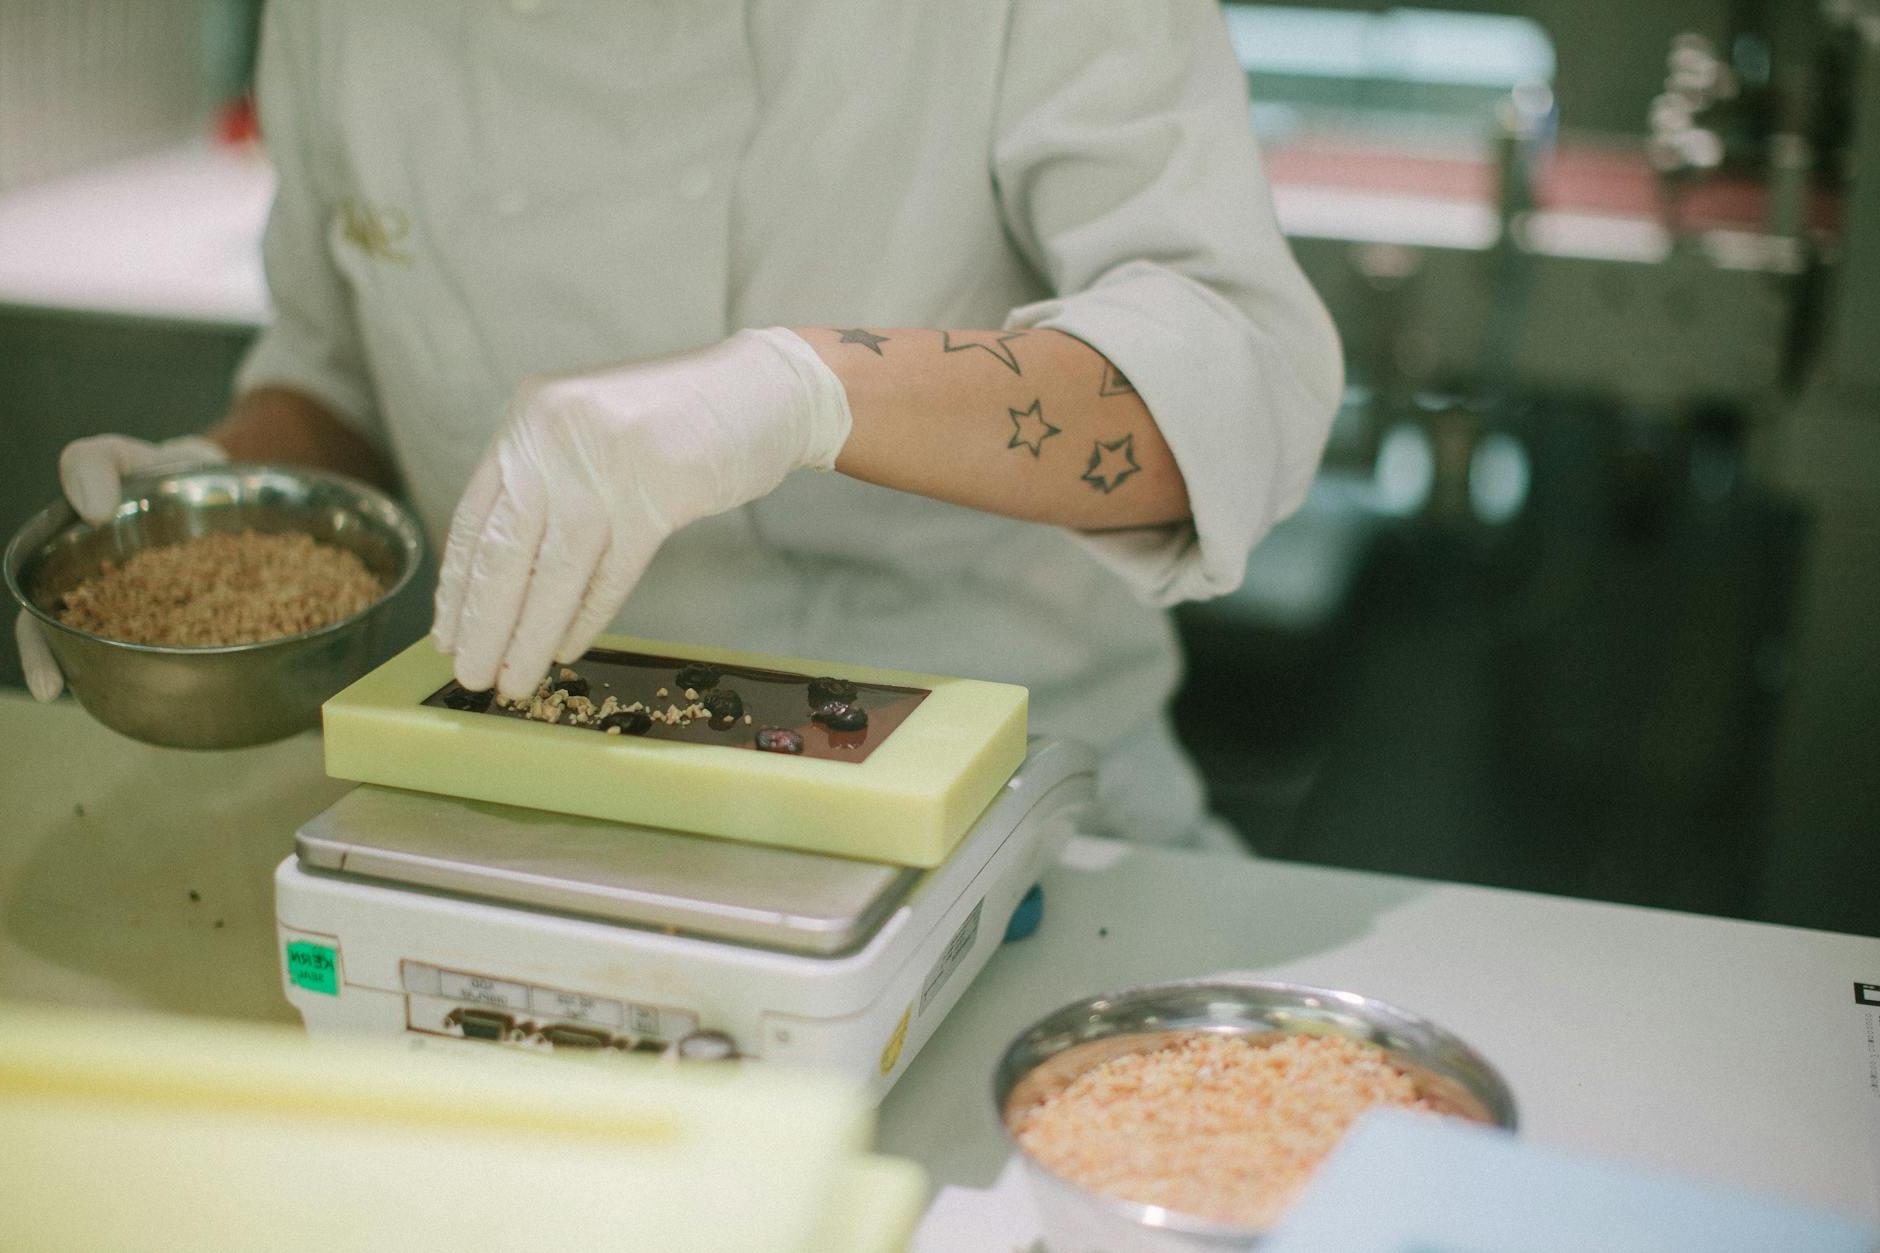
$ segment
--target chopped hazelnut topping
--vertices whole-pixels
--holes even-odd
[[[81,630],[133,643],[194,647],[252,643],[322,628],[368,608],[386,590],[355,553],[301,534],[245,532],[212,534],[140,550],[121,563],[105,560],[100,571],[63,595],[58,612],[61,622]]]

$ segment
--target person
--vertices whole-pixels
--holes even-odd
[[[1149,841],[1229,844],[1168,722],[1181,659],[1166,606],[1235,589],[1253,544],[1305,496],[1343,383],[1337,336],[1276,228],[1241,75],[1213,0],[988,0],[946,5],[876,5],[857,0],[491,0],[473,5],[374,5],[298,0],[265,11],[258,82],[263,134],[280,179],[262,248],[275,316],[239,370],[232,412],[206,436],[154,446],[112,435],[76,441],[61,457],[63,487],[87,517],[109,509],[124,471],[221,457],[302,462],[404,485],[442,556],[432,637],[466,687],[519,694],[610,626],[655,638],[1012,681],[1031,688],[1033,731],[1077,736],[1101,750],[1097,829]],[[26,627],[20,642],[35,694],[57,694],[58,671]]]

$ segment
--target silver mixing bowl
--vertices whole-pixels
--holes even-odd
[[[1436,1109],[1509,1130],[1516,1128],[1515,1103],[1504,1081],[1488,1063],[1461,1041],[1429,1022],[1387,1004],[1352,993],[1279,982],[1225,979],[1184,981],[1134,987],[1065,1005],[1026,1029],[1007,1048],[994,1071],[994,1110],[1023,1161],[1050,1253],[1212,1253],[1256,1248],[1263,1233],[1093,1192],[1059,1176],[1025,1153],[1012,1136],[1012,1118],[1066,1087],[1086,1070],[1117,1056],[1156,1049],[1176,1038],[1199,1031],[1252,1037],[1304,1033],[1341,1035],[1383,1047]]]
[[[416,519],[384,493],[344,476],[281,465],[223,465],[126,480],[123,501],[109,520],[97,526],[84,524],[63,500],[36,515],[13,537],[4,554],[6,588],[40,623],[73,694],[93,717],[126,736],[153,744],[194,749],[230,749],[277,740],[317,724],[321,703],[373,666],[379,656],[387,607],[417,572],[423,547]],[[302,533],[355,552],[388,591],[366,610],[317,630],[253,643],[221,647],[175,647],[125,643],[66,626],[56,616],[62,594],[99,571],[106,558],[119,563],[141,549],[209,534],[249,529],[266,533]]]

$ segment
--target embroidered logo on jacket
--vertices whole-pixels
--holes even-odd
[[[337,209],[345,239],[369,256],[401,264],[409,264],[413,257],[400,246],[410,234],[411,223],[407,214],[400,209],[375,205],[365,201],[348,198],[339,203]]]

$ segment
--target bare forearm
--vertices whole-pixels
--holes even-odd
[[[1152,416],[1136,392],[1103,355],[1074,337],[1046,329],[1021,332],[866,328],[796,328],[844,383],[855,424],[836,469],[862,480],[1012,517],[1089,530],[1170,524],[1190,517],[1183,478]]]
[[[206,434],[224,448],[233,460],[278,462],[333,470],[388,489],[395,486],[395,475],[370,444],[312,397],[295,390],[278,387],[259,387],[238,396],[226,417]]]

